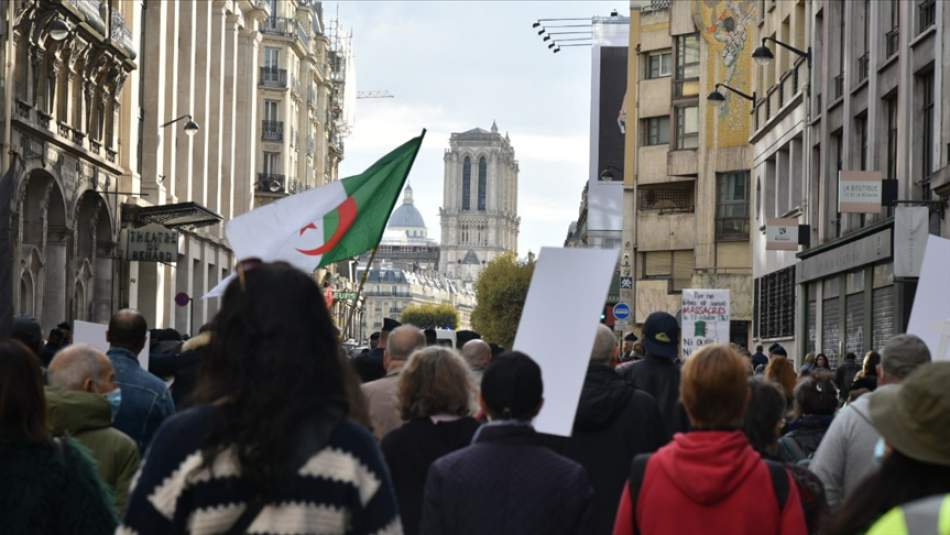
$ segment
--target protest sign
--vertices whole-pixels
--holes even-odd
[[[933,360],[950,360],[950,287],[947,283],[946,269],[950,262],[950,240],[931,235],[927,239],[923,261],[907,332],[919,336],[928,346]]]
[[[599,320],[618,259],[618,250],[546,247],[541,249],[526,299],[514,344],[514,349],[525,353],[537,362],[542,370],[545,402],[534,424],[537,431],[563,436],[570,436]]]
[[[684,289],[682,295],[681,320],[681,349],[683,359],[688,358],[693,351],[706,344],[713,343],[728,343],[730,339],[730,291],[726,289]]]

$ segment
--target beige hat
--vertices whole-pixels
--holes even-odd
[[[913,372],[896,388],[882,390],[871,395],[869,405],[871,419],[875,427],[889,445],[912,459],[927,463],[950,466],[950,379],[950,362],[938,362],[920,366]]]

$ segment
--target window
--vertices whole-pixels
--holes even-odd
[[[886,167],[887,174],[884,178],[893,179],[897,178],[897,154],[898,132],[898,104],[897,95],[895,94],[885,100],[885,111],[887,115],[886,126],[887,126]]]
[[[676,54],[676,79],[681,80],[699,78],[700,57],[699,59],[699,33],[692,34],[682,35],[675,37]]]
[[[650,280],[670,280],[669,292],[678,292],[690,287],[692,275],[695,268],[695,256],[693,250],[683,250],[679,251],[658,251],[646,252],[642,254],[642,268],[643,278]]]
[[[889,27],[885,35],[885,57],[888,58],[898,52],[899,42],[900,4],[900,0],[891,0],[889,8]]]
[[[481,157],[478,163],[478,210],[482,211],[486,211],[487,180],[487,162],[485,158]]]
[[[269,69],[277,69],[279,66],[279,48],[273,47],[264,47],[264,66]]]
[[[640,210],[658,210],[662,212],[691,212],[694,208],[694,181],[681,181],[658,184],[645,184],[637,186],[638,196],[638,205]]]
[[[271,152],[265,151],[263,154],[263,173],[269,175],[279,173],[279,165],[280,153],[276,152]]]
[[[264,111],[264,121],[279,121],[279,101],[269,99],[265,100]]]
[[[669,51],[663,51],[661,52],[652,52],[648,54],[647,61],[647,69],[646,78],[653,79],[672,75],[672,53]]]
[[[694,149],[698,147],[698,139],[699,135],[698,128],[698,106],[683,106],[675,108],[676,122],[676,149]]]
[[[748,193],[749,171],[736,171],[727,173],[717,173],[717,201],[716,224],[716,239],[723,241],[744,241],[749,239],[749,198]]]
[[[867,79],[869,72],[869,58],[870,20],[870,0],[864,0],[863,5],[864,21],[862,37],[862,45],[861,54],[857,60],[857,78],[858,82]]]
[[[463,162],[462,193],[462,210],[470,210],[471,200],[471,159],[466,156]]]
[[[644,145],[652,145],[669,144],[669,134],[670,120],[669,116],[655,117],[643,119],[644,127]]]
[[[934,25],[935,20],[936,2],[935,0],[918,0],[917,4],[918,18],[918,33],[920,33]]]
[[[922,126],[920,134],[921,148],[920,154],[921,168],[921,181],[927,181],[933,169],[933,152],[934,124],[933,120],[934,110],[934,78],[933,71],[929,71],[918,76],[919,92],[921,96],[921,114]]]
[[[795,268],[793,266],[768,274],[756,280],[755,286],[757,290],[755,300],[757,331],[759,337],[765,339],[787,337],[793,336],[794,330],[795,295]]]

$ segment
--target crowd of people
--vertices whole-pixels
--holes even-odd
[[[284,263],[245,262],[223,295],[217,317],[194,338],[152,329],[135,310],[119,310],[108,323],[108,352],[72,342],[69,323],[58,325],[45,343],[36,321],[18,317],[11,337],[0,342],[0,532],[18,534],[99,533],[450,534],[641,534],[718,533],[743,534],[950,533],[950,362],[932,362],[927,346],[915,335],[897,335],[862,360],[849,353],[834,370],[826,354],[804,355],[799,369],[780,344],[750,352],[732,344],[708,344],[681,360],[677,319],[663,311],[649,315],[640,333],[618,338],[608,326],[599,325],[589,355],[576,355],[588,363],[570,437],[541,434],[532,424],[548,397],[538,361],[522,352],[502,350],[469,330],[448,347],[421,329],[388,319],[368,351],[351,357],[343,348],[321,292],[311,277]],[[148,370],[136,358],[151,338]]]

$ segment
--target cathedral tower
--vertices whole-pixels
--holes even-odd
[[[508,252],[516,253],[519,224],[517,213],[518,164],[508,135],[499,134],[497,125],[493,123],[490,131],[478,128],[450,135],[450,148],[445,152],[444,199],[441,211],[441,237],[440,269],[450,277],[474,282],[486,264],[496,257]]]

